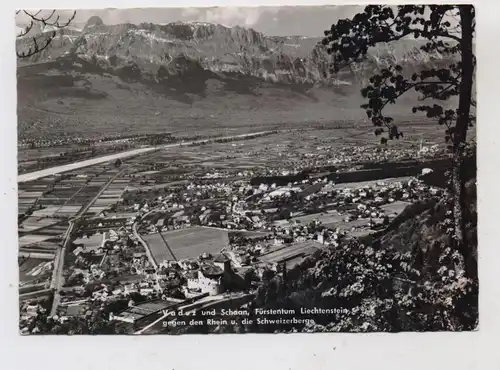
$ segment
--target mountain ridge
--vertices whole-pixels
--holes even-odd
[[[385,45],[371,50],[363,64],[354,66],[355,74],[347,77],[345,72],[335,76],[329,74],[328,68],[330,59],[324,46],[320,45],[321,37],[293,36],[268,36],[251,28],[237,26],[229,27],[219,24],[203,22],[173,22],[160,25],[151,23],[106,25],[98,18],[89,20],[82,31],[59,29],[49,48],[31,58],[28,63],[52,60],[70,54],[85,58],[97,57],[106,60],[112,56],[125,63],[134,62],[147,70],[151,64],[158,66],[168,64],[179,55],[197,61],[206,69],[223,72],[236,72],[255,76],[265,80],[285,82],[318,82],[325,83],[364,78],[363,71],[383,68],[390,64],[401,63],[412,69],[424,64],[438,63],[444,56],[423,52],[420,48],[421,44],[413,40],[405,40],[394,47]],[[22,48],[23,44],[31,40],[26,38],[18,40],[18,47]]]
[[[448,62],[445,57],[419,51],[419,44],[410,40],[391,46],[384,45],[370,51],[366,60],[337,75],[329,75],[329,58],[323,46],[317,43],[322,39],[302,36],[267,36],[252,29],[202,22],[174,22],[161,25],[151,23],[106,25],[96,19],[81,30],[59,29],[49,48],[30,58],[18,61],[18,130],[20,139],[39,136],[41,132],[47,135],[86,135],[94,130],[97,134],[107,129],[119,132],[154,130],[200,129],[200,119],[218,127],[230,127],[237,120],[239,125],[249,125],[285,122],[332,121],[345,119],[366,121],[366,116],[359,106],[363,102],[359,93],[360,88],[374,71],[393,63],[403,63],[408,74],[425,66],[433,66]],[[390,107],[394,114],[410,116],[411,109],[408,105],[410,96],[398,100],[398,107]],[[30,38],[17,39],[18,49],[23,48]]]

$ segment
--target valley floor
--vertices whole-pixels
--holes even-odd
[[[190,307],[199,323],[205,310],[243,309],[255,297],[256,289],[284,269],[293,271],[310,257],[345,245],[353,238],[365,238],[384,230],[409,204],[443,196],[443,190],[419,180],[423,168],[441,172],[448,164],[434,127],[417,125],[406,127],[407,136],[386,146],[377,145],[372,127],[341,129],[324,127],[264,132],[207,140],[187,141],[118,154],[20,176],[19,183],[19,198],[20,263],[22,267],[21,326],[23,333],[49,332],[54,333],[113,333],[138,331],[160,321],[163,316],[180,307]],[[186,327],[187,332],[212,331],[203,323],[200,328]],[[213,318],[216,327],[221,322],[217,316]]]

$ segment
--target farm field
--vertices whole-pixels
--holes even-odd
[[[33,217],[28,217],[22,224],[18,231],[27,232],[28,232],[47,227],[55,224],[61,221],[56,219],[51,218]]]
[[[370,181],[354,182],[350,182],[335,184],[330,188],[335,189],[358,189],[367,187],[371,187],[377,184],[377,183],[384,184],[388,184],[396,182],[403,182],[407,181],[411,179],[411,177],[399,177],[397,178],[387,178],[382,180]]]
[[[162,234],[167,241],[175,256],[179,260],[199,257],[204,252],[212,254],[216,254],[220,252],[222,248],[227,247],[229,240],[227,231],[205,227],[194,227],[189,228],[163,232]],[[164,244],[159,234],[155,233],[153,234],[143,235],[143,238],[150,247],[153,257],[158,264],[165,260],[172,260],[173,258]]]
[[[342,221],[342,216],[336,213],[328,213],[324,212],[326,213],[318,213],[305,215],[301,216],[294,217],[293,216],[292,221],[298,222],[302,224],[307,224],[315,220],[319,220],[324,225]]]
[[[383,205],[380,208],[385,211],[387,215],[392,216],[396,216],[400,214],[409,204],[412,204],[410,202],[400,201],[395,201],[395,202]]]
[[[250,239],[255,238],[260,238],[265,237],[270,235],[272,234],[268,232],[256,231],[234,231],[230,233],[236,235],[234,236],[239,236],[241,237]]]
[[[29,234],[24,236],[19,237],[19,245],[20,247],[24,247],[33,244],[45,241],[52,238],[51,237],[50,235]]]
[[[52,269],[52,261],[48,261],[43,259],[31,258],[20,257],[18,261],[19,265],[19,282],[25,284],[37,280],[41,279],[50,278],[50,274]]]
[[[375,148],[379,146],[379,139],[375,136],[371,125],[365,124],[354,127],[341,128],[326,124],[318,128],[307,126],[292,125],[293,129],[281,131],[275,134],[240,141],[226,142],[211,142],[195,147],[183,146],[156,151],[128,161],[134,168],[135,173],[131,177],[130,187],[139,189],[153,186],[166,187],[179,181],[183,178],[192,177],[209,181],[209,174],[223,173],[234,173],[240,176],[247,171],[258,172],[267,168],[293,168],[299,160],[307,159],[310,154],[319,152],[328,155],[329,150],[346,146],[367,145]],[[443,144],[444,133],[432,123],[403,123],[402,128],[408,133],[404,138],[390,143],[389,148],[417,147],[422,140],[423,145]]]
[[[100,196],[89,209],[88,212],[90,214],[97,214],[107,209],[112,205],[117,203],[120,199],[129,181],[127,180],[114,180],[108,187]]]
[[[57,239],[51,238],[45,240],[31,245],[20,246],[20,251],[27,253],[43,253],[47,255],[47,259],[54,255],[59,246]]]
[[[166,188],[183,184],[194,179],[206,182],[222,181],[226,182],[250,177],[271,168],[281,172],[294,168],[299,161],[308,164],[311,153],[319,153],[318,160],[325,162],[332,158],[332,149],[357,145],[379,146],[379,140],[373,133],[373,127],[367,123],[351,122],[350,126],[342,127],[335,123],[307,126],[296,124],[283,125],[280,132],[270,135],[238,141],[218,142],[211,142],[195,146],[183,145],[154,149],[140,156],[127,159],[127,172],[119,179],[115,180],[96,202],[90,212],[95,213],[100,212],[119,199],[123,190],[141,190]],[[116,171],[112,163],[103,163],[65,173],[62,180],[57,180],[61,175],[54,176],[19,184],[19,209],[21,213],[25,211],[36,202],[42,206],[61,206],[60,211],[56,208],[42,210],[38,216],[46,216],[67,217],[75,214],[78,210],[64,207],[85,204]],[[401,124],[406,133],[404,139],[390,142],[389,148],[416,146],[422,141],[427,146],[443,143],[443,135],[434,124],[410,122]],[[44,193],[49,185],[55,181],[55,185],[51,191]],[[310,159],[310,165],[315,166],[315,160]]]
[[[260,257],[259,260],[268,263],[277,263],[283,261],[287,261],[287,268],[291,268],[298,263],[305,257],[312,254],[317,250],[323,247],[322,244],[318,243],[314,241],[308,241],[304,242],[298,243],[283,247],[280,247]]]

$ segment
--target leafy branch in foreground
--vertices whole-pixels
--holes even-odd
[[[468,275],[476,275],[477,264],[471,256],[467,246],[465,225],[462,213],[465,204],[464,185],[464,156],[467,143],[467,131],[476,121],[475,116],[470,110],[477,105],[472,96],[474,74],[476,63],[473,47],[473,40],[475,32],[475,11],[473,5],[405,5],[396,7],[376,5],[370,5],[351,19],[343,19],[332,25],[330,30],[325,31],[323,42],[333,60],[331,72],[336,73],[347,66],[362,61],[366,56],[369,49],[378,45],[411,38],[426,42],[420,48],[423,52],[438,54],[445,60],[450,60],[449,64],[443,68],[426,68],[409,76],[404,75],[404,66],[396,63],[376,73],[369,79],[369,84],[360,91],[368,101],[362,107],[376,128],[375,134],[380,135],[387,131],[388,135],[380,140],[384,143],[391,139],[398,139],[403,136],[392,118],[383,114],[388,104],[394,104],[401,96],[410,91],[419,93],[419,101],[432,100],[430,104],[413,106],[413,113],[424,112],[429,119],[435,119],[438,124],[446,127],[445,138],[453,158],[453,167],[451,175],[451,189],[453,197],[454,242],[456,247],[463,255]],[[444,107],[437,102],[448,100],[452,97],[458,97],[458,106],[454,109]]]
[[[421,265],[416,251],[399,252],[392,249],[377,249],[362,244],[355,239],[334,248],[326,249],[318,255],[305,260],[284,279],[278,276],[263,284],[259,289],[254,305],[263,308],[292,308],[299,311],[301,307],[340,308],[336,315],[316,315],[310,323],[285,326],[277,325],[265,328],[266,331],[340,332],[411,331],[437,331],[448,330],[452,331],[473,330],[477,325],[477,281],[464,276],[460,264],[461,257],[459,253],[439,243],[435,243],[432,249],[439,261],[439,265],[431,267]]]

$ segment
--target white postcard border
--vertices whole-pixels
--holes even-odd
[[[499,277],[500,248],[498,241],[500,199],[499,194],[500,144],[497,120],[500,116],[499,71],[500,54],[498,44],[500,4],[496,1],[476,1],[477,11],[478,107],[478,142],[478,177],[480,307],[480,327],[477,332],[455,333],[342,334],[252,335],[159,336],[123,337],[113,336],[71,337],[61,336],[19,337],[17,292],[18,274],[16,261],[17,257],[17,173],[16,94],[14,25],[14,8],[79,8],[230,5],[258,5],[251,1],[179,1],[139,0],[109,1],[90,0],[83,2],[63,0],[25,1],[8,4],[3,2],[0,17],[2,57],[0,63],[1,98],[0,191],[1,236],[3,252],[0,263],[2,297],[0,327],[2,363],[4,369],[140,369],[151,368],[166,369],[227,368],[314,369],[424,369],[489,369],[500,368],[500,358],[497,347],[500,330],[500,296],[498,287]],[[367,2],[284,1],[260,0],[259,5],[293,5],[358,4]],[[400,4],[404,1],[385,1],[389,3]]]

